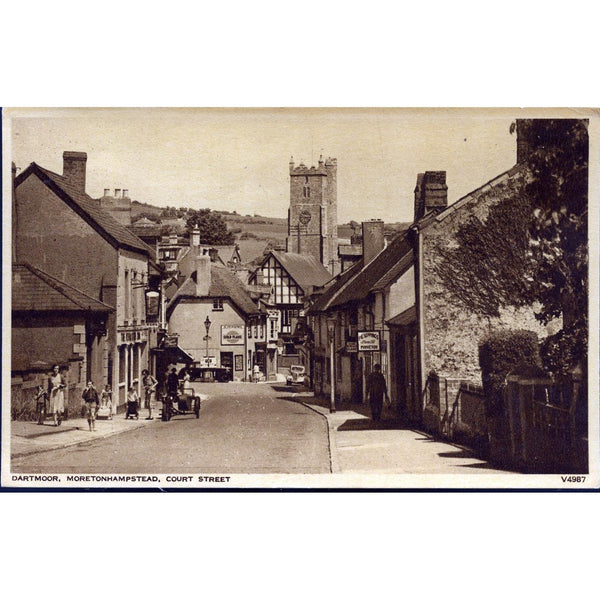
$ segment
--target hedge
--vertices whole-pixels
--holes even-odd
[[[479,344],[479,364],[482,370],[482,380],[485,397],[486,416],[500,416],[503,412],[503,405],[502,396],[507,375],[530,367],[541,368],[538,338],[536,333],[528,330],[500,330],[489,335]]]

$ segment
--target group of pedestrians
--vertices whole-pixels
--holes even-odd
[[[35,400],[37,421],[38,425],[43,425],[49,413],[52,417],[54,426],[59,427],[64,419],[65,409],[65,399],[64,390],[66,386],[66,378],[60,371],[60,365],[55,365],[48,379],[47,388],[42,383],[37,387]],[[113,406],[112,389],[108,383],[99,394],[91,379],[82,393],[83,409],[90,431],[96,431],[96,419],[100,409],[107,409],[108,419],[112,419]],[[151,395],[156,389],[158,381],[146,370],[142,370],[142,383],[144,390],[145,402],[148,409],[148,420],[152,419]],[[139,418],[139,396],[132,385],[128,392],[126,418]]]
[[[145,368],[142,372],[142,384],[144,392],[145,405],[148,410],[147,420],[153,420],[152,413],[151,399],[152,395],[156,390],[158,382]],[[140,398],[134,386],[130,386],[127,397],[126,419],[139,419]],[[138,381],[135,379],[134,383]]]
[[[65,411],[64,400],[64,389],[66,385],[65,377],[61,374],[59,365],[55,365],[48,379],[47,390],[42,384],[38,385],[36,392],[36,411],[39,425],[43,424],[48,412],[52,415],[54,426],[60,426],[63,420]]]

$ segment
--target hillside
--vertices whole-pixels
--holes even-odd
[[[287,218],[264,217],[259,215],[242,215],[225,211],[213,211],[222,215],[229,230],[234,233],[240,249],[241,258],[243,263],[248,263],[261,256],[267,245],[275,246],[285,246],[287,231]],[[136,220],[141,214],[153,219],[158,219],[164,209],[149,204],[132,201],[132,220]],[[350,222],[338,225],[338,237],[342,239],[349,239],[353,232]],[[408,228],[409,223],[385,223],[386,233],[390,233]]]

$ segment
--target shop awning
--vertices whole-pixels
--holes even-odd
[[[156,354],[161,354],[167,357],[170,362],[177,363],[191,363],[195,360],[192,356],[179,346],[174,347],[160,348],[154,348],[150,351]]]

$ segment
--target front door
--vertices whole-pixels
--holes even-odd
[[[231,369],[232,372],[233,370],[233,352],[221,352],[220,357],[220,366],[223,368],[227,368]]]

